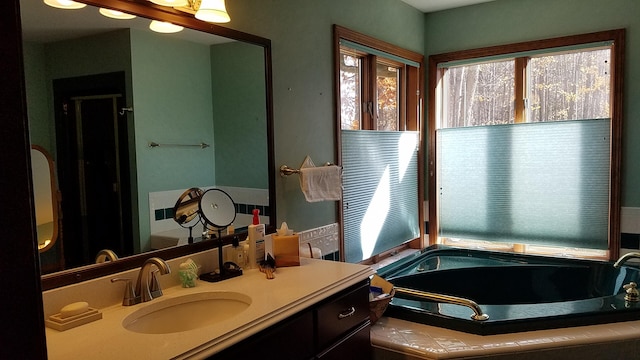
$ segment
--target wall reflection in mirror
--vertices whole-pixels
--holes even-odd
[[[47,6],[42,1],[24,0],[21,5],[26,88],[31,143],[42,148],[53,156],[61,197],[58,239],[41,254],[41,267],[44,273],[93,264],[99,252],[107,248],[121,258],[154,249],[151,238],[160,237],[189,238],[189,232],[174,221],[174,205],[179,195],[189,188],[218,188],[230,194],[236,202],[235,228],[241,231],[251,222],[251,209],[259,207],[265,224],[270,222],[269,193],[267,103],[264,48],[258,46],[188,29],[174,34],[161,34],[148,30],[149,19],[115,20],[100,15],[96,7],[89,6],[75,10],[62,10]],[[149,143],[168,144],[212,144],[208,147],[161,146],[151,147]]]

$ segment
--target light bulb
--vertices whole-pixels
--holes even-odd
[[[44,0],[44,3],[50,6],[62,9],[78,9],[83,8],[87,5],[86,4],[80,3],[74,1],[68,0]]]
[[[128,14],[120,11],[102,8],[99,9],[100,14],[101,14],[107,17],[115,19],[132,19],[136,17],[135,15]]]
[[[173,24],[171,23],[154,20],[150,23],[149,28],[152,30],[156,32],[163,33],[175,33],[183,30],[183,27],[178,25]]]

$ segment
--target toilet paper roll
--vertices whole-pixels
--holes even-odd
[[[316,247],[312,247],[308,242],[307,244],[303,245],[300,246],[299,251],[300,253],[300,257],[313,258],[318,259],[322,259],[322,253],[320,249]]]

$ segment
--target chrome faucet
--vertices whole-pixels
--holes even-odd
[[[625,262],[632,258],[640,258],[640,252],[631,252],[626,254],[625,254],[618,259],[614,264],[614,268],[618,268],[622,266]]]
[[[101,263],[103,263],[107,261],[114,261],[118,259],[118,256],[112,250],[108,249],[101,249],[96,256],[95,261],[96,264]]]
[[[136,295],[141,297],[140,302],[146,302],[151,300],[154,298],[162,296],[162,291],[157,279],[156,271],[151,271],[151,266],[155,265],[158,269],[161,275],[170,274],[170,267],[165,261],[158,257],[153,257],[146,260],[143,264],[138,275],[135,290]]]
[[[125,278],[115,278],[111,279],[111,283],[122,281],[126,283],[122,305],[127,306],[134,305],[142,302],[146,302],[163,295],[157,277],[158,272],[162,275],[168,274],[171,272],[168,264],[160,258],[156,257],[153,257],[146,260],[141,267],[138,276],[135,288],[132,287],[131,283],[131,279]],[[158,268],[152,271],[152,265],[154,265]]]

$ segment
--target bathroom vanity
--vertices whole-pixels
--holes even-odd
[[[246,358],[267,359],[343,359],[346,353],[353,359],[371,359],[369,308],[368,299],[369,288],[368,281],[363,281],[305,310],[214,356],[210,359],[225,359],[234,360]]]
[[[165,295],[147,302],[131,306],[122,306],[123,284],[109,282],[114,277],[135,279],[138,269],[107,277],[43,292],[45,316],[55,314],[64,305],[78,301],[85,301],[102,312],[102,319],[62,332],[46,328],[48,359],[90,358],[94,359],[131,358],[175,359],[232,358],[303,358],[336,359],[348,352],[353,358],[370,358],[368,291],[368,277],[374,273],[369,266],[303,258],[300,266],[277,269],[273,280],[269,280],[257,269],[246,270],[242,276],[216,283],[198,282],[195,288],[182,288],[179,284],[178,273],[179,265],[186,258],[177,258],[168,262],[173,270],[171,274],[159,277]],[[137,314],[152,311],[172,302],[180,306],[180,299],[217,295],[235,296],[249,305],[232,316],[174,333],[171,325],[157,329],[149,328],[138,331],[125,328]],[[184,316],[200,319],[217,316],[224,308],[212,306],[204,311]],[[213,257],[216,252],[210,251],[189,256],[201,265]],[[204,266],[202,271],[211,271]]]

